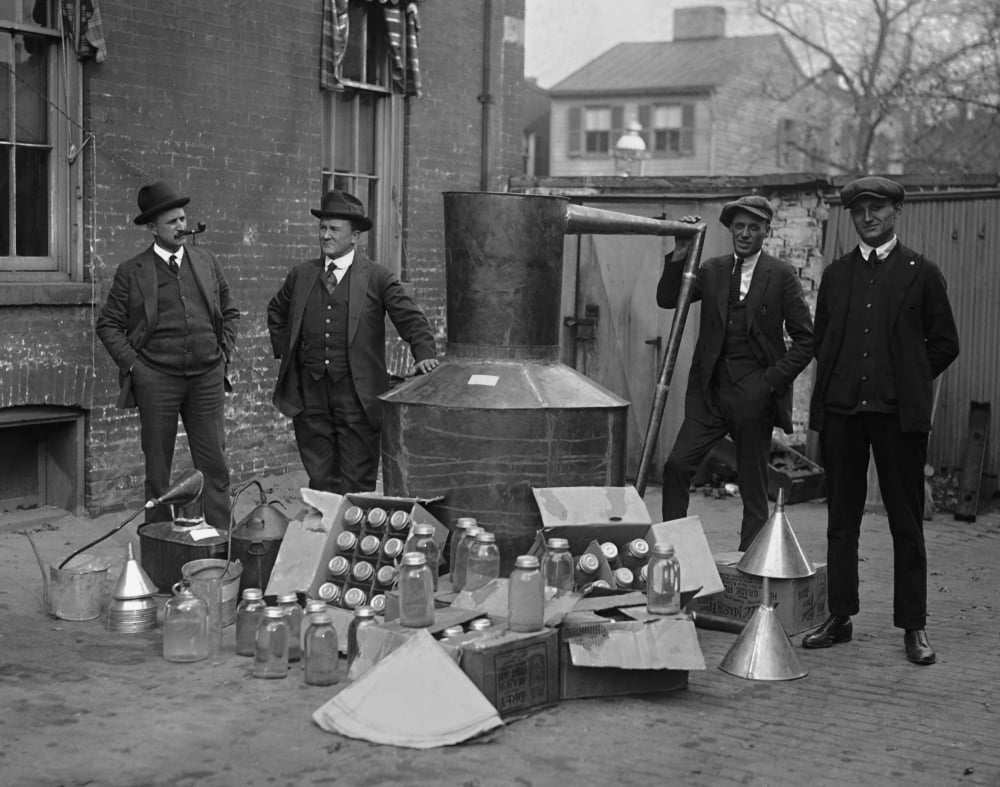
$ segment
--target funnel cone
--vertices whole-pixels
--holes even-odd
[[[112,595],[114,599],[124,600],[150,597],[157,593],[157,588],[135,559],[132,544],[128,543],[126,562],[117,582]]]
[[[752,680],[791,680],[805,677],[808,673],[802,667],[792,645],[776,615],[774,607],[760,605],[719,665],[720,669],[735,676]]]
[[[737,568],[745,573],[757,576],[781,579],[786,579],[807,577],[816,573],[815,567],[806,556],[799,543],[784,512],[784,491],[779,489],[777,502],[773,513],[738,563]]]

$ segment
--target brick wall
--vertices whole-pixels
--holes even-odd
[[[265,307],[291,265],[316,253],[315,220],[308,211],[320,199],[322,106],[318,77],[321,0],[222,0],[209,4],[187,0],[104,0],[101,6],[109,59],[84,64],[84,130],[95,138],[84,154],[84,283],[66,303],[29,306],[0,305],[5,334],[0,343],[0,407],[34,404],[76,406],[87,412],[86,505],[93,513],[135,505],[142,497],[143,467],[136,412],[116,410],[117,371],[92,329],[117,265],[149,245],[149,231],[133,225],[138,187],[163,178],[192,198],[186,209],[191,223],[206,222],[208,230],[190,241],[213,251],[220,259],[243,317],[231,375],[236,389],[225,406],[227,449],[234,482],[300,468],[290,422],[271,407],[270,396],[277,369],[267,337]],[[420,56],[424,96],[409,101],[404,144],[404,239],[409,286],[429,317],[444,348],[445,308],[442,190],[480,190],[482,159],[483,97],[487,97],[489,154],[484,180],[489,189],[501,190],[521,166],[524,1],[502,0],[490,3],[489,40],[484,47],[484,4],[455,0],[421,3]],[[191,466],[185,437],[176,445],[176,472]],[[483,83],[483,53],[489,61],[488,84]]]

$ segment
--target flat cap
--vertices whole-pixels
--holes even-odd
[[[742,211],[752,214],[770,223],[774,215],[774,208],[766,198],[756,195],[749,195],[725,204],[722,209],[720,216],[720,221],[726,228],[730,226],[736,213]]]
[[[845,208],[849,208],[852,203],[862,196],[867,196],[888,199],[895,204],[903,202],[905,195],[904,187],[900,184],[887,178],[876,176],[866,176],[854,180],[846,184],[840,191],[841,203]]]

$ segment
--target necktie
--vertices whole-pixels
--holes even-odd
[[[878,259],[877,252],[873,248],[867,261],[869,264],[873,266],[877,264],[879,260]]]
[[[176,255],[171,255],[168,261],[168,265],[171,271],[176,275],[179,273],[179,264]]]
[[[742,274],[742,267],[745,259],[741,257],[737,257],[732,270],[729,289],[729,301],[732,303],[739,303],[740,299],[740,290]]]
[[[336,275],[336,267],[333,262],[328,262],[324,274],[325,281],[327,290],[331,293],[338,283]]]

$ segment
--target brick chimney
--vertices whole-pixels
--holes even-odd
[[[726,8],[719,6],[696,6],[674,9],[674,33],[673,37],[674,41],[725,37]]]

